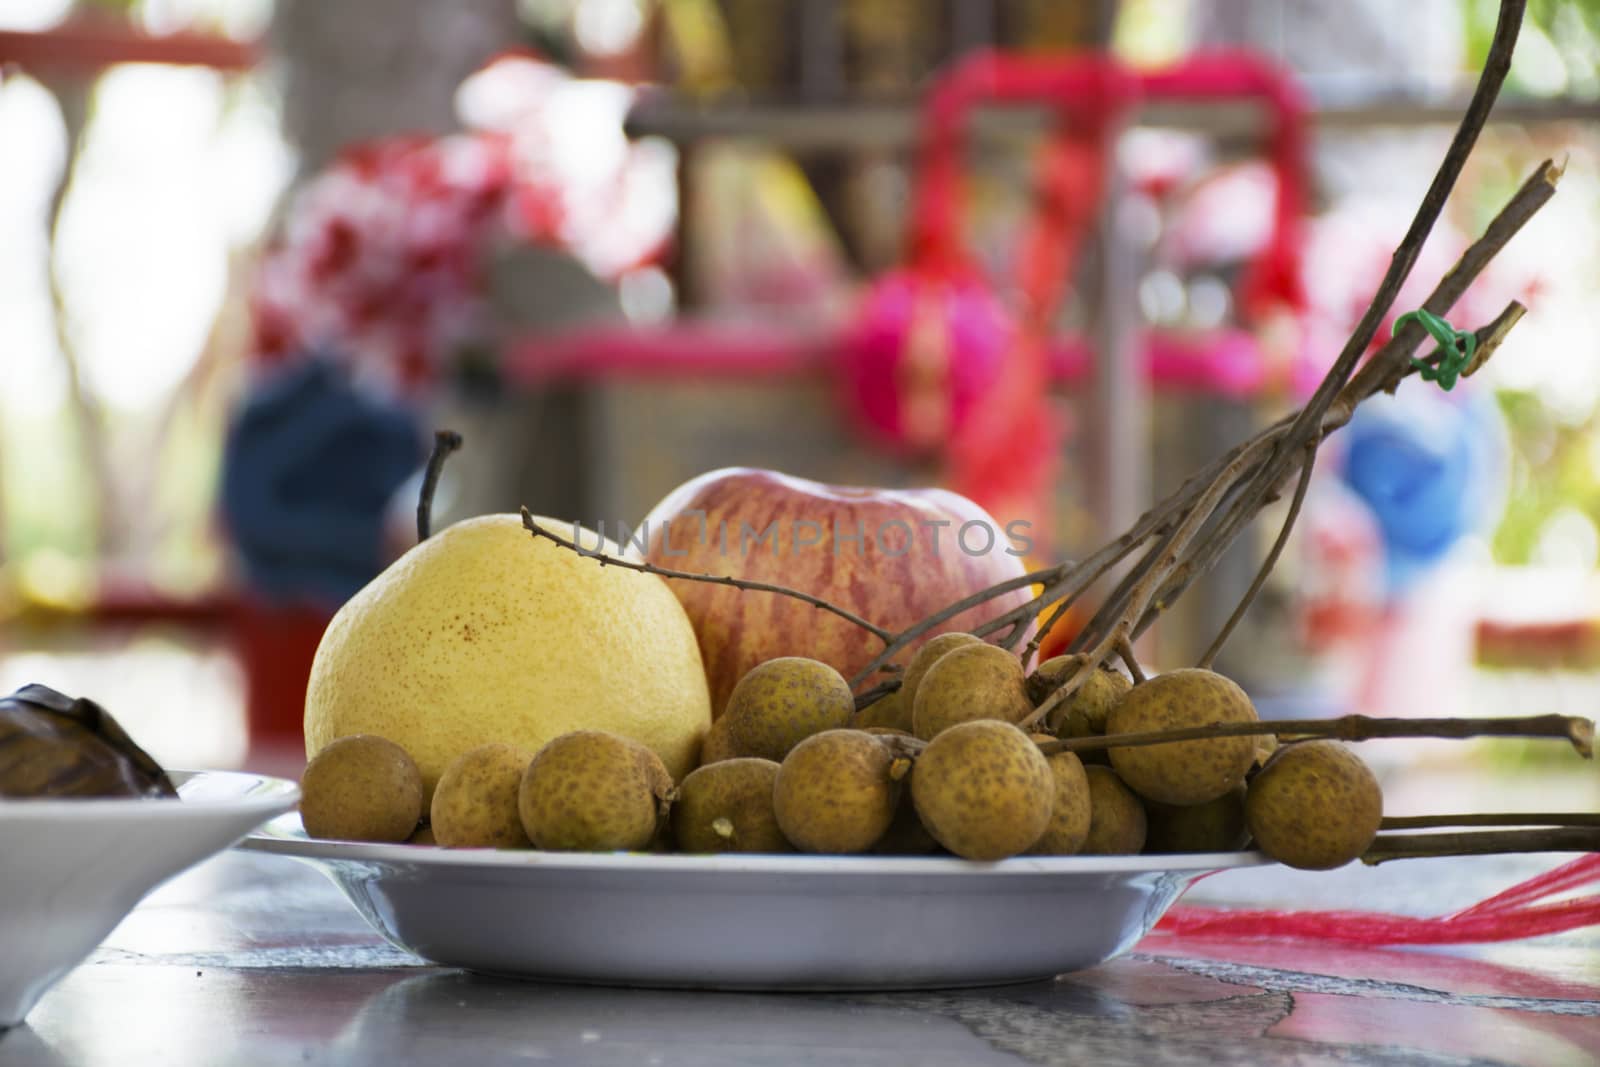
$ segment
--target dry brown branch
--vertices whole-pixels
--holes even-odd
[[[1303,504],[1314,468],[1315,446],[1309,446],[1303,459],[1295,491],[1278,535],[1250,585],[1217,635],[1197,662],[1197,666],[1210,669],[1216,657],[1264,585],[1287,543]]]
[[[1135,637],[1141,635],[1165,607],[1176,601],[1194,581],[1208,572],[1226,548],[1256,514],[1256,510],[1239,508],[1230,510],[1225,521],[1185,563],[1175,570],[1153,608],[1134,629]],[[1489,324],[1475,332],[1479,350],[1474,363],[1479,366],[1493,355],[1525,310],[1519,303],[1513,302]],[[1351,400],[1348,405],[1343,401],[1335,405],[1324,419],[1325,433],[1332,433],[1348,422],[1357,400]],[[1375,377],[1353,382],[1347,389],[1360,392],[1360,400],[1383,389],[1383,379]],[[1409,342],[1398,338],[1379,352],[1379,357],[1386,351],[1396,352],[1407,363],[1401,377],[1414,372],[1409,363]],[[1270,435],[1285,424],[1281,423],[1262,432]],[[1296,472],[1292,466],[1284,475],[1291,476]],[[1552,185],[1538,187],[1553,192]]]
[[[894,637],[889,631],[848,610],[805,592],[780,585],[731,577],[671,570],[643,561],[633,561],[585,548],[540,525],[526,507],[521,507],[522,523],[533,537],[546,539],[563,548],[595,560],[600,566],[612,566],[674,580],[687,580],[735,587],[742,590],[772,593],[793,598],[834,614],[866,630],[887,643]]]
[[[1600,813],[1511,813],[1467,813],[1412,816],[1385,816],[1381,821],[1380,830],[1406,830],[1451,827],[1600,827]]]
[[[1387,738],[1416,737],[1463,739],[1487,736],[1560,738],[1568,741],[1585,759],[1593,757],[1594,723],[1589,719],[1557,715],[1486,718],[1381,718],[1356,714],[1320,720],[1270,720],[1254,722],[1217,723],[1187,728],[1065,739],[1041,743],[1040,748],[1047,755],[1061,752],[1136,747],[1180,741],[1227,737],[1274,735],[1298,738],[1321,737],[1353,742]]]
[[[1600,852],[1600,829],[1589,827],[1556,827],[1521,830],[1502,830],[1450,832],[1434,834],[1382,833],[1377,836],[1361,859],[1364,864],[1371,866],[1398,859],[1518,853],[1570,852]]]
[[[888,665],[893,656],[902,651],[918,638],[930,632],[943,623],[965,612],[1007,593],[1037,584],[1057,581],[1076,570],[1078,566],[1070,562],[1039,570],[1001,582],[961,599],[887,639],[885,649],[850,680],[851,689],[855,689]],[[1012,617],[1017,612],[1008,612],[1002,619]]]

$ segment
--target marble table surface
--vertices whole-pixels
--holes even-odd
[[[541,1063],[588,1065],[927,1065],[1076,1064],[1117,1065],[1510,1064],[1543,1067],[1600,1063],[1600,933],[1592,930],[1498,946],[1445,950],[1368,950],[1288,942],[1198,940],[1153,933],[1122,959],[1050,982],[970,991],[834,995],[697,993],[562,987],[489,978],[429,965],[380,940],[317,871],[290,859],[230,852],[190,871],[152,894],[90,959],[43,999],[24,1026],[0,1035],[0,1066],[19,1067],[126,1065]],[[1357,907],[1436,915],[1471,902],[1565,859],[1547,856],[1410,862],[1312,875],[1272,868],[1226,872],[1199,883],[1187,901],[1254,906]]]

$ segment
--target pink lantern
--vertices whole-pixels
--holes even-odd
[[[1094,56],[1040,57],[984,52],[971,55],[939,80],[927,99],[907,265],[874,283],[838,353],[845,405],[870,437],[906,454],[945,456],[952,486],[989,507],[1038,514],[1051,477],[1056,432],[1044,396],[1051,369],[1044,336],[1068,278],[1078,242],[1098,212],[1105,162],[1114,133],[1133,98],[1133,79],[1110,60]],[[966,120],[980,103],[1042,101],[1053,105],[1064,130],[1043,157],[1042,191],[1019,267],[1024,305],[1015,312],[1004,305],[960,242],[961,170]]]
[[[936,450],[966,418],[1000,368],[1014,339],[1015,325],[1010,314],[982,280],[970,272],[939,275],[909,267],[894,271],[873,285],[842,347],[841,373],[847,401],[867,431],[884,445],[922,454]]]

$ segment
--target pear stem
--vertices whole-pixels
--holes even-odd
[[[443,467],[450,454],[460,449],[463,444],[463,437],[454,431],[440,430],[435,432],[433,448],[425,469],[416,511],[417,538],[419,543],[426,540],[431,534],[433,500]]]

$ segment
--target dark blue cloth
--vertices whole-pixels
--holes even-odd
[[[358,391],[339,368],[324,359],[310,358],[277,371],[257,384],[235,416],[226,440],[222,480],[222,509],[254,591],[274,600],[309,600],[337,605],[356,592],[381,570],[384,518],[391,497],[424,460],[422,427],[417,414]]]

